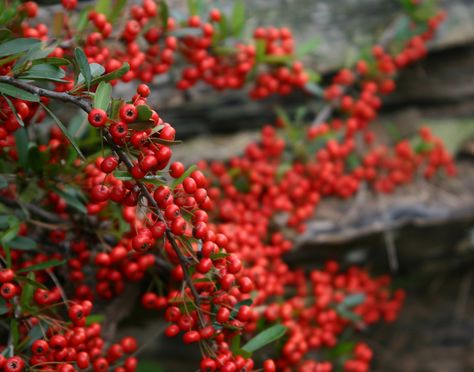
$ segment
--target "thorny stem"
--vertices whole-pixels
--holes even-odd
[[[135,180],[143,197],[147,200],[149,204],[155,211],[161,221],[165,223],[166,227],[165,235],[170,243],[178,258],[180,266],[182,267],[186,283],[191,292],[195,302],[200,325],[203,328],[206,324],[200,308],[201,302],[201,298],[194,285],[188,270],[186,258],[181,251],[174,235],[168,226],[161,210],[146,186],[139,180]],[[37,87],[28,83],[18,80],[10,76],[0,76],[0,82],[14,86],[41,97],[42,96],[73,104],[77,106],[87,113],[91,112],[92,108],[90,101],[79,96],[74,96],[66,92],[57,92],[42,88]],[[123,149],[116,144],[108,130],[105,130],[102,135],[107,143],[129,170],[133,167],[133,163]]]

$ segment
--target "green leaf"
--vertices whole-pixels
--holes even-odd
[[[40,324],[42,325],[38,324],[31,328],[29,332],[28,333],[28,341],[25,346],[27,347],[25,348],[30,348],[35,341],[45,337],[45,332],[46,332],[48,328],[48,324],[44,323]]]
[[[349,295],[345,297],[343,301],[340,305],[341,305],[347,308],[351,308],[361,304],[365,301],[366,297],[365,294],[361,293],[355,293]]]
[[[115,171],[114,173],[113,171],[113,176],[119,180],[126,181],[134,180],[133,179],[133,178],[128,171]]]
[[[6,96],[2,94],[3,97],[6,101],[11,110],[15,116],[17,120],[22,127],[25,127],[25,125],[22,119],[18,114],[16,109],[10,99]]]
[[[43,155],[39,150],[38,146],[37,145],[33,143],[29,143],[28,148],[28,166],[36,172],[41,172],[43,169]]]
[[[32,62],[33,65],[44,64],[56,66],[64,66],[68,65],[72,62],[71,61],[65,58],[51,57],[47,57],[43,58],[39,58],[33,61]]]
[[[160,0],[159,3],[160,19],[161,17],[162,25],[163,29],[167,29],[169,14],[169,8],[167,4],[166,0]]]
[[[88,6],[81,10],[76,25],[76,35],[81,33],[87,26],[89,23],[88,15],[89,15],[90,10],[92,10],[92,6]]]
[[[86,84],[89,90],[90,86],[92,77],[91,69],[88,61],[86,56],[81,48],[75,48],[75,52],[74,50],[76,60],[80,71],[85,80]]]
[[[54,187],[54,191],[58,194],[65,200],[68,205],[85,214],[87,213],[87,210],[83,202],[81,201],[80,196],[76,190],[72,188],[66,188],[65,190],[61,190]]]
[[[96,12],[101,13],[107,16],[108,16],[112,8],[113,8],[111,0],[98,0],[96,3],[95,10]]]
[[[12,33],[11,32],[9,29],[4,28],[0,28],[0,41],[6,40],[6,39],[10,38]]]
[[[55,114],[46,106],[42,103],[40,103],[41,105],[49,114],[53,119],[66,137],[70,142],[79,155],[84,161],[86,159],[85,158],[81,151],[79,147],[71,135],[68,130]]]
[[[118,118],[120,109],[125,103],[125,101],[121,99],[112,99],[110,114],[110,118],[113,120]]]
[[[142,121],[146,122],[147,121],[151,118],[152,114],[152,111],[148,105],[139,105],[136,107],[137,111],[137,121]]]
[[[232,29],[232,35],[235,37],[239,37],[241,34],[243,30],[245,23],[245,5],[243,0],[236,0],[238,1],[234,1],[234,5],[232,13],[231,23]]]
[[[219,32],[214,34],[213,40],[214,44],[215,44],[220,41],[224,40],[228,37],[229,33],[229,28],[230,28],[228,19],[226,15],[225,14],[221,14],[221,18],[218,24],[218,30]]]
[[[27,309],[30,307],[30,304],[34,294],[35,288],[35,287],[30,283],[35,281],[35,275],[33,272],[29,272],[26,277],[30,280],[24,284],[26,285],[23,286],[20,301],[21,307]],[[19,272],[18,270],[17,273]]]
[[[0,298],[0,315],[3,315],[9,312],[9,308],[7,307],[6,302],[3,298]]]
[[[119,17],[122,13],[124,9],[126,4],[127,4],[127,0],[116,0],[108,18],[108,21],[112,23],[117,19],[119,18]]]
[[[4,176],[0,176],[0,190],[3,189],[4,189],[8,186],[8,182],[7,180]],[[3,222],[0,222],[0,230],[1,228],[1,223]],[[0,216],[3,217],[5,216]]]
[[[35,95],[24,90],[6,83],[0,83],[0,93],[13,97],[28,101],[35,102],[39,102],[39,96]]]
[[[313,96],[318,97],[323,97],[324,93],[324,91],[319,85],[312,82],[307,82],[304,87],[305,87],[305,90],[313,95]]]
[[[121,78],[122,76],[130,70],[130,67],[128,63],[124,63],[120,68],[109,73],[95,78],[91,80],[91,86],[94,86],[98,84],[103,81],[108,82]],[[83,88],[83,84],[81,84],[77,86],[70,92],[74,92],[79,90]]]
[[[298,45],[296,49],[296,55],[299,57],[303,57],[308,54],[314,52],[320,44],[321,40],[319,36],[315,36],[304,42]]]
[[[190,14],[193,15],[200,15],[203,9],[203,5],[204,5],[202,0],[189,0],[187,1],[188,5],[188,9]]]
[[[31,265],[22,269],[16,271],[17,274],[35,271],[43,270],[58,266],[64,265],[66,261],[64,260],[59,261],[59,260],[54,259],[52,260],[43,262],[33,265]]]
[[[0,25],[5,25],[11,21],[17,14],[16,6],[10,6],[0,12]]]
[[[46,286],[39,282],[35,280],[32,280],[25,276],[15,276],[16,280],[21,282],[28,283],[34,287],[35,288],[39,288],[47,290],[49,289]]]
[[[16,148],[19,160],[20,165],[24,168],[28,167],[27,161],[28,157],[28,138],[27,133],[25,128],[20,128],[15,131],[14,136],[15,138]]]
[[[13,239],[9,241],[9,244],[11,248],[25,251],[36,250],[37,246],[36,242],[31,239],[27,237],[16,235]]]
[[[91,315],[87,317],[86,318],[86,325],[90,325],[93,323],[100,323],[104,321],[105,320],[105,316],[102,314],[93,314],[95,315]]]
[[[7,223],[8,227],[7,230],[1,233],[0,236],[2,244],[6,243],[10,241],[17,236],[19,229],[20,221],[13,215],[7,217]]]
[[[11,319],[10,326],[10,336],[14,349],[18,345],[19,339],[19,334],[18,323],[16,319]]]
[[[19,75],[18,79],[31,80],[44,80],[58,82],[67,82],[69,81],[62,78],[66,75],[65,74],[64,70],[56,66],[48,64],[38,64],[32,66],[26,73]]]
[[[266,329],[247,342],[242,348],[245,351],[252,353],[273,342],[279,339],[285,335],[287,328],[280,324],[276,324],[271,327]]]
[[[195,165],[191,165],[182,175],[182,176],[174,180],[171,185],[171,189],[175,189],[177,185],[178,185],[183,182],[184,179],[190,176],[192,172],[194,172],[197,168],[197,166]]]
[[[256,42],[256,61],[259,62],[263,62],[265,56],[266,46],[266,41],[262,39],[258,39]]]
[[[241,348],[241,336],[239,333],[232,338],[231,346],[232,354],[235,355],[240,355],[247,359],[251,357],[251,353],[246,351]]]
[[[98,85],[95,95],[93,104],[94,108],[98,108],[107,111],[110,101],[111,101],[112,87],[110,83],[102,82]]]
[[[57,43],[53,43],[53,45],[45,48],[43,43],[42,43],[32,48],[24,54],[18,60],[15,64],[12,70],[15,74],[16,73],[23,70],[27,66],[31,65],[34,60],[45,58],[53,52],[57,45]]]
[[[40,44],[40,40],[31,38],[15,38],[15,39],[8,41],[4,43],[0,44],[0,57],[2,57],[24,52]]]
[[[92,63],[88,66],[90,66],[91,75],[93,79],[97,77],[99,77],[105,72],[105,68],[101,65],[96,63]],[[78,75],[77,85],[83,84],[85,80],[83,75],[82,73]],[[92,82],[91,85],[93,85]]]
[[[225,252],[221,252],[219,253],[212,253],[210,256],[210,257],[213,261],[228,257],[229,255],[230,254]]]
[[[183,27],[172,31],[169,34],[178,38],[182,38],[188,36],[195,36],[197,37],[202,35],[202,30],[198,28],[187,27]]]

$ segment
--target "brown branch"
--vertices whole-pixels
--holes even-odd
[[[139,180],[135,180],[140,190],[142,195],[157,214],[160,220],[166,224],[166,236],[172,247],[178,257],[179,263],[183,270],[185,281],[191,292],[194,298],[201,327],[205,326],[204,318],[200,309],[201,299],[193,283],[188,270],[186,258],[181,251],[174,235],[166,222],[161,210],[145,185]],[[41,97],[42,96],[73,104],[77,106],[87,113],[93,109],[88,99],[77,96],[73,96],[67,92],[57,92],[42,88],[37,87],[28,83],[21,81],[9,76],[0,76],[0,82],[14,86]],[[103,137],[107,143],[129,170],[133,167],[133,163],[123,149],[116,144],[108,130],[104,130]]]
[[[12,199],[0,195],[0,203],[8,207],[13,208],[25,208],[29,212],[34,215],[41,218],[44,221],[55,224],[61,224],[65,221],[61,217],[55,214],[45,210],[37,205],[31,204],[28,203],[24,204]]]

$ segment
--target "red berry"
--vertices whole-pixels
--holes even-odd
[[[105,111],[104,110],[95,108],[96,109],[92,109],[88,115],[88,120],[91,125],[95,127],[102,127],[106,124],[107,120],[107,115]]]
[[[119,113],[121,120],[122,120],[127,123],[131,123],[135,121],[137,118],[138,114],[137,110],[135,106],[131,104],[125,104],[120,108]]]
[[[45,355],[48,353],[49,349],[49,344],[44,340],[36,340],[32,345],[31,347],[33,354],[38,355]]]
[[[144,97],[148,97],[150,93],[150,88],[145,84],[140,84],[137,89],[137,93],[141,96]]]
[[[187,331],[183,336],[183,341],[187,344],[198,342],[201,338],[199,332],[197,331]]]

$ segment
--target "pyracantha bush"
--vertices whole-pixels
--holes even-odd
[[[305,231],[305,224],[324,197],[351,198],[363,184],[383,194],[412,181],[418,172],[431,179],[438,171],[455,174],[453,162],[440,140],[423,127],[415,140],[401,140],[392,146],[378,143],[371,127],[382,105],[382,96],[394,91],[397,71],[427,55],[427,43],[445,16],[428,2],[402,1],[410,28],[393,33],[393,24],[367,57],[338,72],[324,89],[316,84],[315,75],[296,57],[293,36],[288,28],[258,27],[248,43],[241,37],[246,20],[242,2],[236,2],[231,16],[216,9],[204,10],[191,1],[189,18],[171,18],[165,2],[149,0],[126,7],[126,2],[104,0],[80,8],[76,0],[62,0],[64,10],[55,14],[52,27],[34,21],[40,9],[33,2],[3,4],[0,20],[0,76],[1,258],[0,285],[2,330],[0,366],[4,371],[136,371],[139,346],[132,336],[116,340],[109,324],[117,319],[100,319],[100,311],[112,300],[140,291],[141,305],[167,321],[166,336],[182,338],[183,343],[199,345],[202,355],[199,367],[202,371],[334,371],[361,372],[369,370],[373,352],[365,343],[353,341],[343,355],[332,359],[326,351],[336,349],[349,329],[359,332],[377,321],[394,322],[404,300],[403,290],[392,290],[389,276],[372,277],[361,267],[342,268],[333,260],[310,272],[288,266],[282,257],[293,247],[291,235]],[[273,94],[286,95],[297,89],[324,103],[314,122],[307,124],[281,113],[274,124],[263,126],[260,141],[248,145],[243,154],[223,162],[202,162],[190,166],[171,160],[177,132],[148,102],[155,88],[152,82],[156,75],[166,74],[172,69],[181,74],[175,87],[185,91],[201,81],[216,90],[246,89],[252,99],[261,99]],[[137,93],[125,99],[112,97],[114,84],[133,83]]]

